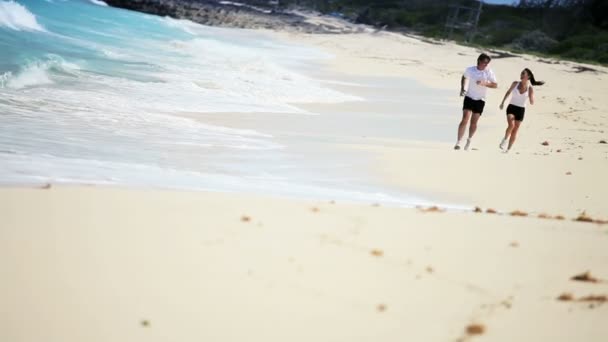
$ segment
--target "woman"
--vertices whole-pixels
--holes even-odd
[[[505,132],[505,135],[499,146],[500,148],[504,150],[508,140],[508,146],[505,152],[509,151],[514,143],[517,135],[518,130],[524,117],[526,102],[529,98],[530,105],[534,105],[534,92],[533,85],[542,85],[546,82],[540,81],[536,81],[533,74],[530,69],[526,68],[521,72],[519,83],[518,81],[513,82],[509,89],[506,93],[500,105],[500,109],[503,109],[505,100],[511,95],[510,103],[506,110],[508,126]]]

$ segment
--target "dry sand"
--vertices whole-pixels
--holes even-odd
[[[608,145],[598,142],[607,139],[606,69],[595,67],[599,72],[575,73],[571,63],[547,64],[528,56],[493,60],[491,65],[499,78],[500,89],[490,92],[488,107],[497,106],[506,88],[526,66],[548,83],[537,91],[537,104],[529,110],[512,154],[501,154],[497,149],[504,127],[504,116],[497,111],[482,118],[473,151],[454,151],[451,144],[395,141],[350,147],[373,152],[378,161],[372,170],[396,187],[425,191],[442,198],[507,212],[514,210],[564,216],[564,220],[482,213],[429,211],[356,204],[302,201],[234,194],[131,190],[91,187],[52,187],[48,189],[0,188],[0,304],[0,341],[8,341],[402,341],[606,341],[608,309],[608,225],[573,221],[584,209],[592,219],[608,219],[607,201]],[[389,33],[349,35],[288,36],[336,54],[332,69],[353,74],[408,76],[435,88],[454,89],[454,137],[460,116],[458,92],[461,70],[474,63],[478,50],[450,44],[433,44]],[[569,279],[586,271],[599,281],[593,282]]]
[[[570,280],[572,276],[589,270],[595,278],[608,280],[608,231],[605,225],[487,214],[426,212],[412,209],[296,201],[241,195],[62,187],[47,189],[1,189],[0,269],[4,270],[0,290],[0,332],[3,341],[244,341],[374,341],[455,341],[465,336],[465,327],[475,323],[485,326],[481,341],[604,341],[607,334],[608,303],[576,301],[583,296],[608,294],[608,282],[589,283]],[[557,301],[561,293],[571,293],[574,301]]]

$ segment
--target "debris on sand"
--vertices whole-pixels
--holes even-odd
[[[445,210],[436,206],[431,206],[433,207],[424,208],[419,209],[424,212],[444,212]]]
[[[549,144],[549,142],[547,141],[545,141],[541,143],[541,145],[546,146],[550,145]]]
[[[594,220],[590,217],[587,215],[585,211],[583,211],[578,217],[574,219],[574,221],[585,222],[593,222]]]
[[[244,215],[241,217],[241,221],[244,222],[249,222],[251,221],[251,217],[247,216],[248,215]]]
[[[497,212],[495,209],[489,208],[487,210],[486,208],[486,213],[492,214],[496,214]]]
[[[525,211],[515,210],[510,213],[511,216],[528,216],[528,213],[524,212]]]
[[[556,299],[560,301],[565,301],[590,302],[595,303],[602,304],[608,301],[608,296],[604,295],[589,295],[581,297],[577,299],[575,299],[573,295],[569,293],[564,293],[559,296]]]
[[[576,218],[572,220],[580,222],[586,222],[600,224],[608,224],[608,220],[597,219],[593,219],[593,218],[587,215],[585,211],[584,211]]]
[[[485,331],[485,326],[481,324],[471,324],[466,327],[466,331],[467,335],[480,335],[484,333]]]
[[[578,299],[578,301],[585,302],[594,302],[603,303],[607,301],[608,301],[608,296],[604,295],[587,295],[589,296],[582,297]]]
[[[384,252],[382,250],[378,249],[372,249],[370,252],[370,254],[374,256],[379,257],[383,256]]]
[[[589,271],[588,271],[581,274],[576,275],[570,278],[571,280],[587,282],[597,283],[599,280],[591,275]]]
[[[565,220],[565,217],[562,215],[557,215],[553,216],[549,214],[543,213],[539,213],[537,217],[541,219],[548,219],[561,220]]]

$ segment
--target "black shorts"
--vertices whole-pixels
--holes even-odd
[[[524,120],[525,108],[510,104],[509,104],[506,110],[507,115],[511,114],[514,115],[516,121],[520,121],[520,122]]]
[[[474,100],[471,98],[467,96],[465,96],[463,106],[463,110],[470,110],[474,113],[479,113],[480,115],[483,111],[485,105],[485,101],[483,100]]]

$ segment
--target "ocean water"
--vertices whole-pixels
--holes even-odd
[[[408,204],[421,201],[408,195],[395,193],[370,185],[349,170],[352,166],[339,163],[304,167],[315,162],[292,155],[281,141],[267,132],[212,124],[192,117],[192,113],[242,113],[246,115],[312,115],[291,103],[335,103],[360,100],[355,96],[330,89],[318,80],[297,72],[298,67],[331,57],[320,51],[276,41],[259,32],[202,26],[188,21],[154,16],[109,7],[100,0],[0,0],[0,184],[40,184],[44,183],[101,184],[201,190],[267,193],[282,196]]]

